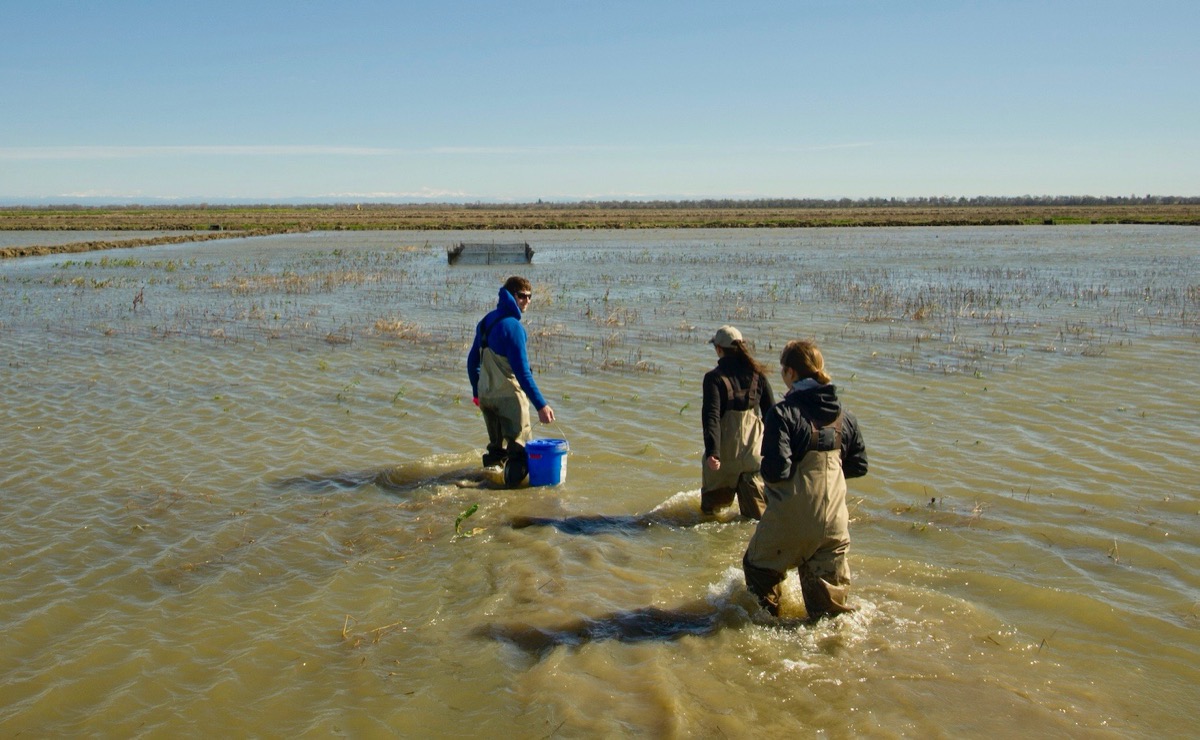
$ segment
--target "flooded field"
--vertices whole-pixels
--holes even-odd
[[[1200,229],[1164,226],[1005,227],[524,232],[323,232],[0,261],[0,417],[5,455],[0,467],[0,630],[0,735],[272,735],[593,737],[908,736],[1166,737],[1192,735],[1200,707],[1200,426]],[[860,417],[872,472],[850,482],[854,615],[807,625],[793,573],[782,620],[759,613],[743,586],[739,560],[754,527],[728,511],[716,520],[699,516],[701,376],[716,360],[707,338],[721,323],[737,324],[770,368],[787,339],[816,337],[847,406]],[[474,325],[513,271],[535,283],[527,324],[535,373],[560,420],[536,434],[569,440],[568,479],[557,487],[492,491],[477,473],[486,436],[463,367]],[[530,241],[535,262],[521,268],[448,266],[444,250],[456,241]],[[40,234],[9,233],[9,244],[42,243]]]
[[[6,231],[0,230],[0,248],[37,245],[44,246],[55,246],[84,241],[120,241],[162,236],[182,236],[193,232],[177,231],[109,231]]]

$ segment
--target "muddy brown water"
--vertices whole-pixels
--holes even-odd
[[[588,736],[952,736],[1129,737],[1192,735],[1200,704],[1200,470],[1196,367],[1200,365],[1200,231],[1191,227],[1059,227],[465,233],[316,233],[0,262],[0,422],[5,457],[0,465],[0,674],[0,730],[5,736],[108,735]],[[871,474],[850,483],[854,616],[806,625],[793,575],[783,621],[759,614],[744,590],[738,562],[754,526],[731,515],[705,520],[698,514],[700,377],[715,361],[706,339],[721,323],[737,324],[772,369],[786,339],[814,336],[869,445]],[[558,487],[494,491],[476,468],[485,436],[462,367],[471,331],[509,272],[526,273],[536,288],[527,323],[538,380],[560,419],[537,434],[569,440],[568,479]],[[534,246],[534,264],[519,268],[447,266],[444,249],[457,241],[515,240]]]

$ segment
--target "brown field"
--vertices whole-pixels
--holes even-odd
[[[331,230],[483,230],[806,227],[1012,225],[1039,224],[1171,224],[1200,225],[1200,204],[931,206],[765,207],[756,206],[686,207],[655,204],[620,204],[604,203],[540,204],[510,205],[379,205],[245,206],[0,208],[0,230],[138,231],[197,231],[195,236],[168,236],[112,242],[80,242],[55,246],[31,246],[0,249],[0,257],[92,251],[99,249],[278,233]]]

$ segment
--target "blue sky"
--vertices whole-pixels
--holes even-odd
[[[1004,195],[1200,195],[1200,4],[1194,0],[1123,2],[924,1],[734,2],[415,1],[67,2],[8,2],[0,32],[0,196],[5,201],[300,199],[336,201],[508,201],[648,198],[763,197],[831,198]]]

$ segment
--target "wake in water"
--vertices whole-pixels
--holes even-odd
[[[336,471],[328,473],[311,473],[277,480],[277,486],[288,488],[296,488],[313,493],[329,493],[353,490],[372,485],[395,495],[407,495],[426,488],[444,486],[456,486],[462,488],[504,488],[502,482],[493,471],[475,466],[463,466],[460,455],[452,458],[436,457],[384,468],[361,471]]]
[[[679,528],[690,527],[711,523],[727,523],[739,521],[749,521],[739,515],[736,506],[725,508],[713,515],[703,514],[700,510],[700,497],[699,490],[676,493],[648,513],[633,515],[581,515],[562,517],[518,516],[509,521],[512,529],[523,529],[531,527],[550,526],[566,534],[579,535],[595,535],[613,532],[620,533],[633,533],[657,526],[666,526]]]
[[[485,625],[474,631],[474,635],[503,641],[540,656],[559,645],[577,646],[589,641],[614,639],[626,642],[635,642],[655,640],[670,641],[689,635],[707,635],[715,633],[722,625],[722,613],[705,604],[668,609],[651,607],[619,612],[595,618],[585,618],[557,625],[542,627],[518,623]]]
[[[729,572],[722,584],[715,585],[707,598],[669,608],[651,606],[615,612],[601,616],[576,619],[553,625],[541,626],[516,622],[487,624],[475,629],[472,635],[508,643],[541,659],[558,645],[576,647],[588,642],[615,640],[623,642],[672,641],[688,636],[712,636],[722,629],[745,627],[767,614],[756,615],[757,607],[753,597],[742,586],[739,573]]]
[[[795,571],[784,582],[786,616],[775,617],[760,607],[755,597],[746,589],[741,568],[729,567],[709,589],[706,598],[669,608],[651,606],[615,612],[596,617],[586,617],[548,625],[538,625],[520,622],[490,623],[474,629],[471,635],[507,643],[540,660],[558,646],[577,647],[586,643],[610,640],[631,643],[654,641],[669,642],[689,636],[710,637],[725,629],[760,628],[764,639],[793,641],[797,639],[814,652],[826,651],[828,645],[863,639],[869,632],[869,624],[876,610],[873,604],[864,602],[858,612],[833,618],[809,619],[804,613]]]

